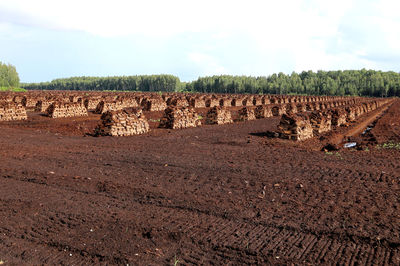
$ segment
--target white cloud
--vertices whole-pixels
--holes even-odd
[[[228,70],[220,64],[216,58],[210,55],[202,53],[196,52],[192,52],[187,55],[189,61],[193,63],[200,72],[199,75],[202,76],[212,75],[227,74]]]
[[[228,0],[205,0],[201,1],[185,0],[172,0],[168,1],[160,0],[133,1],[125,0],[88,0],[84,1],[80,0],[57,1],[49,0],[1,0],[0,5],[0,10],[7,11],[23,23],[28,23],[43,27],[86,31],[91,33],[105,36],[126,35],[138,33],[159,34],[165,35],[186,32],[201,32],[211,30],[215,31],[244,30],[262,35],[268,35],[275,34],[282,35],[284,30],[296,33],[295,29],[311,33],[316,31],[321,34],[320,28],[324,26],[324,31],[331,32],[334,21],[345,9],[343,3],[349,3],[343,0],[333,2],[330,6],[325,0],[323,4],[315,0],[310,1],[290,0],[273,1],[253,0],[246,1]],[[309,27],[311,22],[314,27]]]
[[[97,36],[113,38],[119,36],[151,36],[155,41],[166,42],[178,36],[202,36],[203,40],[199,44],[193,43],[191,38],[185,40],[186,49],[181,54],[202,71],[199,75],[224,73],[235,74],[254,72],[255,73],[286,72],[307,70],[382,67],[379,61],[394,55],[399,56],[400,38],[400,17],[398,13],[400,2],[396,0],[338,0],[334,1],[306,0],[247,0],[205,0],[201,1],[187,0],[149,0],[143,1],[111,0],[0,0],[0,22],[57,30],[82,31]],[[230,58],[245,54],[253,57],[226,61],[228,49]],[[0,33],[5,31],[0,24]],[[247,40],[238,40],[241,36]],[[229,39],[235,41],[228,44]],[[384,66],[388,68],[387,61]],[[392,66],[398,69],[397,65]]]

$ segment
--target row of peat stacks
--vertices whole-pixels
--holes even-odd
[[[354,104],[363,98],[334,97],[320,96],[288,96],[266,95],[216,94],[193,94],[165,93],[161,95],[157,93],[88,92],[54,91],[30,91],[19,93],[0,93],[0,102],[8,103],[10,107],[4,107],[2,113],[7,109],[18,115],[2,115],[0,120],[21,119],[26,119],[26,112],[21,107],[17,108],[14,104],[30,109],[35,108],[35,111],[44,113],[51,117],[87,116],[87,110],[94,110],[98,113],[121,110],[125,108],[139,107],[146,111],[164,111],[167,107],[176,108],[201,108],[206,107],[210,108],[210,119],[206,119],[206,123],[231,123],[231,118],[221,119],[228,116],[229,111],[222,108],[234,106],[244,106],[239,112],[239,120],[251,120],[275,116],[280,116],[286,113],[307,112],[311,111],[329,109],[335,107]],[[169,124],[180,127],[174,124],[189,125],[197,124],[193,122],[169,122]],[[354,116],[359,115],[360,110],[352,111]],[[174,112],[178,118],[180,111],[174,111]],[[217,118],[212,118],[215,114],[219,114]],[[190,113],[188,110],[183,113]],[[185,114],[181,117],[189,116]]]
[[[102,114],[100,123],[95,130],[95,135],[108,136],[127,136],[147,133],[149,130],[149,125],[147,120],[143,114],[141,109],[131,108],[126,108],[126,109],[115,111],[108,111]],[[159,125],[160,128],[179,129],[186,128],[201,126],[200,116],[195,112],[194,108],[188,107],[169,107],[164,110],[164,114]],[[221,124],[232,123],[231,113],[224,108],[220,107],[215,107],[210,109],[205,120],[207,124]]]
[[[308,96],[295,96],[273,95],[254,95],[232,94],[196,94],[164,93],[160,94],[156,93],[124,92],[95,92],[61,91],[30,91],[26,92],[7,92],[0,94],[0,101],[12,101],[21,104],[27,108],[35,108],[38,101],[82,102],[90,110],[95,110],[99,102],[104,101],[108,102],[117,101],[124,101],[127,99],[135,99],[140,106],[144,98],[155,98],[163,99],[166,104],[170,106],[169,102],[179,101],[186,102],[181,106],[191,106],[195,108],[223,106],[221,107],[236,106],[244,106],[293,103],[302,103],[345,99],[345,97]]]
[[[301,141],[311,138],[316,135],[330,131],[334,128],[336,128],[354,121],[357,118],[363,114],[374,110],[387,103],[389,100],[385,99],[383,100],[376,100],[347,106],[340,108],[322,110],[317,110],[310,112],[305,112],[299,113],[289,112],[282,115],[280,122],[277,128],[277,132],[280,138]]]

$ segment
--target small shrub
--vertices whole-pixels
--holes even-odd
[[[390,142],[386,143],[378,145],[377,146],[378,149],[384,148],[382,149],[393,149],[400,150],[400,143]]]

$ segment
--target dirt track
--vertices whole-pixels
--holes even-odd
[[[354,263],[374,265],[400,263],[400,150],[394,149],[372,148],[367,151],[343,150],[337,153],[325,153],[303,144],[255,136],[260,133],[275,129],[279,119],[273,118],[221,126],[210,126],[181,130],[156,129],[147,135],[121,138],[81,136],[94,125],[92,119],[70,123],[35,116],[28,122],[1,124],[0,139],[0,210],[3,217],[0,222],[0,260],[9,264],[58,264],[71,265],[88,264],[173,265],[176,260],[186,264],[249,264],[254,263],[289,264]],[[400,114],[400,104],[398,100],[379,121],[390,121],[391,129],[386,129],[378,122],[372,131],[381,143],[400,135],[396,123]]]

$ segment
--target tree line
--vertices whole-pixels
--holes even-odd
[[[12,87],[17,88],[19,87],[19,83],[20,81],[19,76],[16,70],[16,67],[10,64],[5,64],[1,62],[0,63],[0,87],[6,88],[10,88]]]
[[[31,90],[72,90],[95,91],[111,90],[122,91],[144,91],[148,92],[159,91],[173,92],[180,88],[181,83],[178,77],[171,75],[144,75],[140,76],[125,76],[103,77],[73,77],[69,78],[55,79],[50,82],[34,83],[28,83],[22,84],[23,88]]]
[[[290,76],[283,73],[273,74],[267,77],[229,76],[225,75],[208,77],[201,77],[196,80],[186,85],[186,90],[195,92],[228,93],[276,94],[318,95],[355,96],[366,96],[383,97],[400,96],[400,74],[395,72],[386,72],[362,69],[364,70],[331,71],[320,71],[316,72],[310,71],[304,71],[300,73],[293,72]]]
[[[304,71],[300,73],[294,72],[288,75],[283,73],[273,74],[267,77],[263,76],[258,77],[221,75],[217,76],[201,77],[194,81],[190,82],[181,82],[178,77],[171,75],[119,76],[121,77],[76,77],[61,79],[56,79],[50,82],[22,84],[22,88],[41,90],[101,90],[134,91],[196,92],[207,93],[240,93],[263,94],[286,94],[309,95],[363,96],[384,97],[400,96],[400,74],[392,71],[386,72],[362,69],[362,70],[328,71]]]

